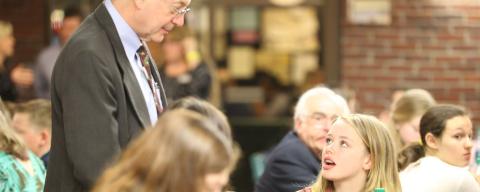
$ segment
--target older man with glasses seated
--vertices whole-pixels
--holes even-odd
[[[344,98],[338,95],[328,88],[322,87],[315,87],[305,92],[300,98],[295,108],[294,121],[294,129],[288,133],[272,151],[267,158],[267,164],[264,172],[257,184],[256,183],[255,192],[290,192],[299,190],[313,183],[318,175],[320,167],[321,152],[325,144],[326,135],[330,128],[333,121],[338,115],[350,113],[347,103]]]

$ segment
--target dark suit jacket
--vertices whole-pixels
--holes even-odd
[[[52,144],[46,182],[46,191],[55,192],[89,191],[92,186],[107,164],[126,147],[128,143],[146,127],[150,125],[150,120],[144,99],[113,22],[104,5],[102,3],[83,23],[65,46],[56,63],[52,78],[52,101],[53,117]],[[162,97],[163,106],[166,106],[165,97]]]
[[[257,192],[294,192],[314,183],[319,172],[320,166],[320,162],[316,157],[298,137],[297,134],[291,131],[287,134],[268,156],[266,168],[262,176],[256,185],[255,190]]]

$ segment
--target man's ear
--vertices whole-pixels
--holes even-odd
[[[302,118],[298,117],[295,117],[294,120],[294,130],[296,131],[300,131],[300,130],[302,127],[302,122],[303,124]]]
[[[364,160],[363,163],[363,165],[362,166],[365,171],[370,170],[372,165],[371,155],[369,153]]]
[[[427,133],[425,137],[426,146],[428,146],[430,148],[437,150],[439,146],[438,147],[439,143],[438,138],[433,135],[434,134],[428,133]]]

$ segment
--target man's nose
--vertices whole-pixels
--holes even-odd
[[[175,25],[180,27],[184,25],[185,15],[183,14],[181,14],[173,18],[172,23],[176,24]]]
[[[332,125],[332,123],[328,121],[325,121],[322,127],[322,131],[323,130],[327,132],[331,129]]]

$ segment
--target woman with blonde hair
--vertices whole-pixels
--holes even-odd
[[[316,183],[309,189],[304,189],[304,191],[322,192],[336,191],[334,192],[341,192],[345,191],[350,192],[368,192],[373,191],[377,188],[382,188],[389,192],[394,192],[401,191],[400,183],[396,161],[396,155],[390,135],[386,126],[373,116],[357,114],[351,114],[338,117],[333,124],[327,136],[326,145],[322,153],[322,169]]]
[[[427,91],[423,89],[409,89],[401,96],[395,104],[392,110],[390,129],[390,131],[393,137],[397,150],[398,151],[408,144],[420,142],[420,136],[419,129],[420,119],[425,112],[431,107],[436,104],[436,102],[432,95]]]
[[[11,23],[0,20],[0,98],[6,101],[14,101],[18,98],[18,93],[17,88],[29,88],[33,83],[33,73],[31,69],[27,67],[22,64],[13,63],[11,58],[13,57],[15,44],[15,39],[13,35],[13,27]]]
[[[214,96],[212,91],[219,91],[217,90],[212,90],[215,82],[213,80],[215,77],[213,72],[215,65],[208,55],[203,53],[192,31],[186,27],[181,28],[176,28],[170,32],[168,36],[166,36],[164,41],[161,46],[161,57],[160,62],[161,64],[160,71],[163,83],[166,90],[166,96],[168,100],[173,101],[188,96],[194,96],[202,99],[207,100]]]
[[[229,175],[237,161],[238,157],[237,151],[233,149],[231,141],[214,126],[212,122],[199,114],[185,109],[177,109],[164,113],[153,128],[149,128],[132,143],[122,154],[118,162],[105,171],[93,191],[95,192],[114,191],[131,192],[136,191],[141,192],[168,191],[183,192],[219,192],[227,184]]]
[[[10,77],[13,68],[13,64],[10,59],[14,52],[15,39],[13,36],[13,28],[11,24],[7,22],[0,20],[0,96],[3,100],[7,100],[11,101],[16,99],[16,90],[14,85]]]
[[[9,121],[4,112],[0,111],[0,191],[13,191],[32,192],[43,191],[46,173],[45,169],[41,160],[32,153],[33,152],[28,151],[26,146],[10,125]]]

